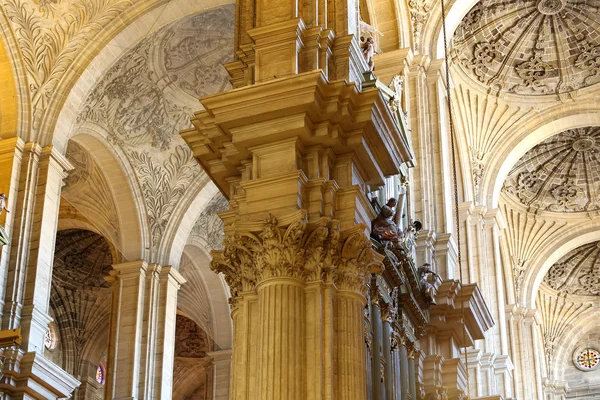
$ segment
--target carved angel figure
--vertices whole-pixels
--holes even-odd
[[[421,287],[424,292],[427,299],[431,304],[436,304],[435,298],[437,291],[434,284],[433,285],[430,281],[432,277],[434,282],[438,276],[433,270],[429,263],[425,263],[424,265],[419,268],[420,283]]]
[[[387,203],[383,206],[377,218],[372,221],[372,237],[376,240],[398,242],[400,239],[400,233],[398,228],[393,219],[395,214],[394,209],[397,205],[397,200],[394,198],[390,198]]]
[[[368,71],[373,71],[374,69],[374,64],[373,57],[375,54],[375,46],[373,38],[367,37],[362,47],[363,55],[368,66]]]

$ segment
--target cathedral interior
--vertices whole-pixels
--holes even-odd
[[[600,399],[600,0],[0,0],[0,395],[1,399],[350,400],[531,400]]]

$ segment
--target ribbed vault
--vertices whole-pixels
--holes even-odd
[[[543,141],[534,147],[523,156],[513,168],[506,180],[504,187],[505,192],[512,196],[525,206],[532,210],[560,212],[591,212],[600,210],[599,196],[600,190],[600,127],[587,127],[568,130]]]

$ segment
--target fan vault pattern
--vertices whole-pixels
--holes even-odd
[[[552,266],[544,278],[544,282],[554,289],[568,294],[581,295],[600,295],[600,242],[594,242],[579,247],[568,253]]]
[[[505,182],[504,191],[514,197],[522,204],[533,210],[561,212],[590,212],[600,210],[599,198],[600,190],[600,127],[583,128],[568,130],[543,141],[525,154],[519,161],[510,173]]]
[[[600,82],[600,1],[593,0],[482,0],[467,14],[457,29],[454,41],[455,55],[462,70],[477,81],[497,90],[520,94],[537,95],[566,93]]]

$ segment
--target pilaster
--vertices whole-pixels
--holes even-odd
[[[154,264],[149,265],[143,260],[114,265],[108,280],[112,286],[112,308],[105,395],[112,398],[140,399],[145,398],[163,398],[172,394],[172,381],[175,335],[175,322],[177,294],[180,287],[185,281],[177,271],[169,267],[164,267]]]

